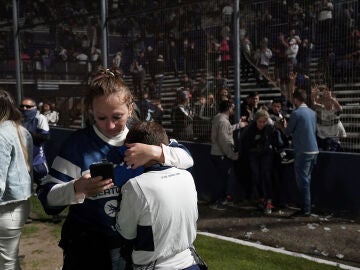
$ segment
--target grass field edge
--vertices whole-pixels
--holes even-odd
[[[337,267],[341,269],[352,270],[359,270],[360,268],[347,265],[336,262],[335,262],[314,257],[304,254],[296,252],[289,251],[279,248],[277,248],[260,244],[242,240],[230,237],[219,235],[211,233],[198,231],[197,234],[207,236],[218,239],[231,242],[234,243],[247,246],[252,247],[266,251],[271,251],[282,254],[300,258],[323,264],[325,264]]]

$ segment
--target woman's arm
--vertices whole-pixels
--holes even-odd
[[[191,155],[187,148],[173,140],[172,140],[168,146],[164,145],[160,146],[148,145],[139,143],[129,144],[125,145],[129,148],[125,151],[125,156],[124,160],[128,165],[132,165],[133,168],[137,168],[143,165],[152,160],[159,162],[165,165],[172,166],[183,169],[187,169],[193,166],[193,160]]]

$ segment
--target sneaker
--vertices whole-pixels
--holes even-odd
[[[263,198],[262,197],[259,201],[257,206],[259,210],[264,210],[265,208],[265,199]]]
[[[225,200],[221,202],[221,205],[226,206],[234,206],[234,202],[226,200]]]
[[[234,206],[234,204],[233,199],[231,195],[227,195],[225,201],[224,199],[221,203],[221,205],[226,206]]]
[[[227,209],[219,203],[217,202],[212,204],[211,205],[210,203],[209,208],[214,210],[223,211]]]
[[[281,160],[281,164],[290,164],[294,162],[294,158],[288,157],[289,156],[284,156]]]
[[[55,224],[60,223],[62,221],[62,217],[61,219],[60,215],[53,215],[52,218],[52,222]]]
[[[272,213],[272,209],[274,209],[274,206],[273,206],[271,201],[268,201],[266,204],[264,211],[265,214],[270,214]]]
[[[25,222],[25,224],[31,224],[32,222],[33,221],[31,217],[28,217]]]

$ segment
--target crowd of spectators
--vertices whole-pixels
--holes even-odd
[[[161,97],[164,79],[168,76],[177,81],[176,100],[171,106],[170,118],[172,135],[175,139],[204,142],[211,142],[212,121],[219,111],[219,105],[229,103],[229,123],[242,126],[245,136],[238,140],[248,147],[239,148],[241,153],[237,165],[242,174],[249,174],[250,183],[244,183],[245,197],[251,198],[254,188],[260,199],[259,206],[269,215],[275,204],[282,205],[284,192],[279,189],[279,165],[290,163],[292,158],[283,149],[291,146],[291,139],[274,128],[276,124],[286,121],[294,108],[292,94],[297,87],[306,90],[309,98],[306,103],[317,112],[317,139],[320,150],[341,151],[341,138],[346,137],[346,132],[340,118],[342,107],[331,91],[335,82],[348,81],[359,76],[360,54],[359,6],[358,1],[336,3],[328,0],[312,1],[252,1],[241,5],[240,33],[241,51],[241,83],[256,83],[256,88],[267,87],[271,84],[280,88],[281,97],[270,104],[264,104],[259,93],[254,91],[241,103],[240,123],[235,123],[231,101],[233,94],[231,87],[233,58],[233,0],[205,1],[127,1],[113,0],[108,2],[109,10],[109,49],[108,62],[132,80],[132,89],[136,98],[135,111],[141,120],[162,122],[164,113]],[[65,76],[74,72],[78,79],[92,71],[101,61],[99,15],[94,15],[99,8],[97,1],[79,1],[74,6],[65,0],[59,9],[54,8],[54,1],[39,1],[28,2],[21,10],[25,23],[36,24],[45,21],[57,21],[72,15],[72,19],[49,28],[50,42],[34,48],[34,42],[38,37],[36,33],[24,32],[25,41],[22,47],[22,58],[27,67],[38,79]],[[0,31],[0,61],[11,62],[6,52],[11,46],[11,34]],[[319,56],[319,64],[315,73],[311,67],[311,60]],[[51,112],[43,112],[51,119]],[[5,12],[10,5],[4,5]]]
[[[231,98],[232,90],[227,83],[232,80],[233,42],[232,30],[233,0],[206,1],[125,1],[113,0],[108,2],[109,14],[109,63],[133,79],[133,91],[140,100],[145,89],[150,98],[160,99],[165,74],[170,74],[179,79],[178,97],[187,96],[189,101],[187,106],[194,125],[192,133],[193,138],[198,138],[200,127],[208,125],[224,92]],[[359,7],[358,1],[336,3],[328,0],[312,1],[257,1],[241,5],[240,35],[241,47],[241,81],[246,82],[255,79],[259,87],[265,87],[272,83],[281,88],[283,108],[287,113],[292,111],[291,94],[295,86],[305,88],[310,93],[310,82],[319,79],[314,77],[310,67],[312,56],[320,55],[318,73],[323,80],[318,82],[332,86],[334,81],[353,78],[359,74],[359,51],[360,37],[358,13]],[[35,25],[43,23],[49,26],[42,45],[38,43],[42,32],[23,30],[22,55],[24,71],[28,71],[35,75],[35,79],[70,78],[66,74],[74,73],[76,79],[84,78],[101,62],[99,10],[99,1],[78,1],[75,5],[65,0],[59,5],[53,1],[20,1],[20,14],[22,25]],[[12,42],[10,32],[0,30],[0,61],[14,64],[10,50]],[[3,23],[10,22],[11,6],[7,1],[3,1]],[[274,63],[274,74],[268,69]],[[203,71],[199,78],[199,70]]]

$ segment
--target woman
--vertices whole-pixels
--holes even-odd
[[[42,110],[42,114],[45,116],[48,121],[48,124],[51,126],[56,126],[59,120],[59,113],[51,108],[51,107],[50,103],[44,103],[43,106]]]
[[[337,99],[333,96],[331,90],[326,86],[321,86],[318,88],[313,89],[313,108],[316,112],[317,120],[317,139],[318,145],[321,150],[328,151],[341,151],[341,138],[345,138],[347,135],[344,127],[341,121],[340,116],[342,111],[342,107],[339,103]]]
[[[115,215],[118,210],[120,189],[122,184],[140,172],[136,170],[131,170],[130,166],[135,169],[152,159],[169,166],[176,165],[182,168],[190,168],[193,164],[193,160],[187,152],[180,148],[152,146],[141,144],[134,144],[126,145],[127,149],[124,156],[124,141],[128,132],[127,122],[133,111],[133,98],[131,92],[121,79],[121,74],[116,69],[108,70],[100,67],[91,78],[86,103],[86,110],[89,114],[89,122],[93,124],[84,129],[76,131],[64,144],[59,154],[55,159],[48,177],[39,191],[39,197],[48,214],[58,214],[69,204],[69,213],[63,226],[60,244],[64,251],[64,261],[63,270],[72,269],[125,269],[125,261],[120,256],[120,249],[122,245],[122,240],[115,228]],[[100,176],[92,178],[89,172],[89,165],[104,160],[111,162],[115,165],[115,179],[104,179]]]
[[[31,175],[30,170],[32,162],[32,141],[30,133],[24,128],[21,125],[22,116],[21,112],[17,109],[13,100],[9,93],[0,89],[0,244],[0,269],[7,270],[16,270],[20,269],[18,255],[19,243],[22,229],[28,216],[30,207],[28,199],[31,194]]]
[[[266,214],[271,214],[273,208],[272,201],[272,181],[273,159],[273,149],[275,145],[276,139],[274,131],[274,126],[270,124],[268,111],[260,110],[255,113],[254,121],[250,123],[244,132],[242,140],[243,151],[243,155],[248,157],[249,160],[252,179],[256,187],[259,198],[259,208],[263,209]]]

